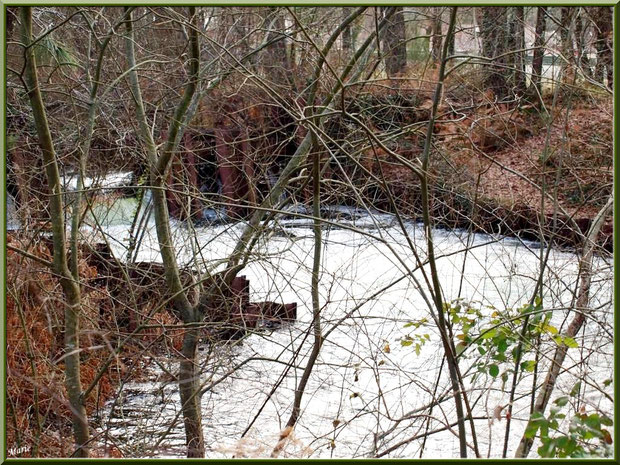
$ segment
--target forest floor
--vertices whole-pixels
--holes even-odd
[[[613,115],[611,103],[580,103],[568,111],[564,108],[552,114],[548,125],[542,122],[540,116],[524,111],[517,112],[499,108],[494,112],[487,111],[484,115],[471,115],[455,130],[454,124],[449,129],[451,135],[440,140],[452,168],[456,167],[459,190],[471,199],[477,198],[480,202],[499,206],[509,212],[527,211],[552,220],[554,212],[571,217],[584,233],[591,221],[606,202],[613,188]],[[604,223],[599,241],[610,250],[614,219],[610,215]],[[455,173],[442,169],[441,176],[452,177]],[[541,189],[546,190],[545,200],[541,203]],[[537,222],[537,218],[531,218],[531,223]]]
[[[511,204],[523,203],[533,208],[541,208],[540,189],[529,182],[531,181],[541,187],[544,181],[549,192],[554,196],[557,187],[557,200],[560,207],[570,214],[591,218],[596,214],[609,192],[613,181],[612,132],[612,114],[610,106],[604,112],[599,109],[589,108],[576,108],[565,121],[559,120],[554,121],[548,132],[544,129],[537,134],[518,140],[517,144],[511,145],[492,154],[492,161],[481,155],[474,156],[481,165],[487,164],[489,168],[482,172],[481,185],[483,195]],[[555,206],[548,200],[544,206],[546,214],[552,214]],[[542,161],[547,146],[547,162]]]

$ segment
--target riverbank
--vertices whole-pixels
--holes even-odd
[[[468,229],[474,232],[491,233],[537,241],[578,250],[583,246],[585,236],[598,212],[605,204],[613,188],[612,105],[595,101],[588,103],[581,102],[566,115],[566,110],[552,115],[548,125],[543,124],[540,115],[529,108],[522,109],[493,104],[478,107],[475,112],[453,119],[448,116],[437,123],[434,149],[431,162],[431,211],[433,224],[439,227]],[[379,152],[382,174],[388,181],[399,210],[421,219],[420,183],[408,168],[394,164],[385,152]],[[613,253],[613,215],[604,220],[597,242],[602,249]],[[393,149],[419,158],[421,147],[407,140],[394,145]],[[391,209],[387,199],[383,199],[383,208]],[[548,98],[546,104],[551,108],[552,101]],[[379,171],[375,163],[374,172]]]

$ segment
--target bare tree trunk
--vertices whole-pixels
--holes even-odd
[[[606,204],[595,217],[585,238],[583,255],[579,263],[581,280],[575,304],[576,314],[567,329],[565,335],[569,337],[574,338],[585,324],[588,315],[589,295],[592,276],[592,260],[597,241],[598,235],[607,215],[611,211],[613,204],[613,197],[610,196]],[[556,348],[551,365],[536,400],[533,413],[544,413],[554,389],[568,350],[568,346],[562,344]],[[515,455],[516,458],[527,458],[535,438],[528,438],[523,435]]]
[[[564,58],[560,64],[562,70],[560,74],[560,81],[569,85],[573,83],[575,76],[575,69],[576,61],[574,56],[574,52],[572,28],[572,21],[575,10],[573,7],[561,7],[561,16],[559,29],[561,44],[561,54]]]
[[[389,78],[395,77],[400,74],[405,70],[407,63],[406,36],[403,7],[387,7],[395,10],[393,15],[385,29],[383,36],[383,46],[385,57],[386,72]]]
[[[191,326],[201,320],[202,316],[191,302],[181,280],[170,228],[170,220],[167,206],[165,186],[168,170],[172,156],[182,135],[182,123],[193,96],[196,91],[199,72],[199,56],[197,15],[195,7],[189,7],[189,18],[193,27],[189,28],[190,69],[188,81],[183,97],[176,110],[163,151],[159,156],[146,119],[136,67],[132,18],[130,13],[125,24],[127,29],[126,46],[130,85],[136,107],[140,135],[148,153],[156,229],[162,258],[167,286],[175,307],[184,323],[189,326],[184,335],[179,374],[179,388],[186,431],[187,457],[204,457],[204,437],[201,425],[201,418],[199,386],[199,373],[197,369],[197,345],[199,338],[198,329]]]
[[[447,39],[448,41],[447,55],[450,56],[455,54],[455,40],[457,31],[455,29],[454,33],[449,36],[446,37],[446,41]]]
[[[525,27],[524,6],[513,7],[514,19],[513,24],[514,38],[514,81],[515,87],[518,92],[524,92],[526,88],[525,59]]]
[[[264,55],[266,72],[271,81],[276,84],[284,84],[282,83],[292,84],[293,78],[291,74],[292,66],[287,55],[286,46],[284,40],[279,40],[266,50]],[[285,28],[284,17],[278,6],[273,6],[268,8],[269,17],[275,17],[272,31],[269,33],[268,40],[272,40],[281,35]]]
[[[441,13],[443,9],[442,7],[433,7],[432,27],[431,48],[431,53],[434,63],[438,63],[441,58],[442,32],[442,28]]]
[[[343,29],[342,36],[342,47],[344,52],[348,53],[354,48],[353,39],[351,28],[351,24],[347,24],[347,26]],[[353,11],[353,7],[342,7],[342,20],[344,21]]]
[[[188,458],[204,458],[205,454],[204,436],[202,428],[202,423],[200,387],[200,373],[199,366],[197,362],[197,349],[200,336],[200,328],[188,328],[184,335],[182,349],[181,353],[182,357],[180,364],[179,375],[179,389],[181,401],[186,435],[187,455]]]
[[[541,80],[544,51],[544,40],[546,25],[546,13],[547,7],[542,6],[537,8],[537,15],[535,31],[534,48],[532,66],[531,83],[532,95],[541,96]]]
[[[560,32],[561,44],[562,50],[562,54],[570,61],[572,61],[574,55],[573,48],[573,44],[571,32],[571,25],[573,16],[575,9],[574,7],[561,7]]]
[[[577,63],[580,68],[586,77],[592,77],[592,73],[585,41],[585,30],[583,16],[584,9],[580,7],[575,17],[575,35],[576,41]]]
[[[594,74],[596,80],[602,83],[607,76],[609,88],[613,88],[613,53],[612,49],[613,31],[613,16],[611,7],[604,6],[602,7],[594,7],[592,17],[595,26],[596,34],[595,44],[597,59]]]
[[[34,47],[29,46],[32,42],[32,12],[30,7],[21,7],[22,36],[26,57],[25,81],[45,165],[46,174],[51,194],[49,202],[53,241],[53,258],[54,270],[58,277],[66,299],[64,328],[65,332],[65,350],[64,359],[66,379],[65,383],[72,413],[74,438],[77,446],[74,456],[81,457],[89,457],[89,428],[85,406],[83,400],[80,367],[79,320],[81,308],[81,295],[79,285],[70,272],[67,260],[64,213],[62,188],[55,150],[48,123],[38,79]]]
[[[510,73],[507,67],[509,63],[506,53],[508,48],[508,40],[509,36],[508,27],[508,7],[482,7],[482,19],[480,30],[482,41],[482,55],[487,58],[491,59],[490,65],[485,65],[485,76],[484,81],[485,87],[493,91],[494,94],[500,101],[511,95],[511,90],[506,76]]]

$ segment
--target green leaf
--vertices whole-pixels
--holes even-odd
[[[578,348],[579,346],[577,342],[571,337],[566,336],[563,339],[564,344],[570,348]]]
[[[596,413],[590,415],[586,418],[585,423],[591,429],[600,431],[601,425],[601,417],[597,414]]]
[[[530,439],[535,437],[537,431],[539,427],[539,424],[535,422],[529,422],[525,430],[524,435],[525,437]]]
[[[561,407],[566,405],[568,403],[569,399],[569,397],[567,396],[563,396],[558,398],[553,402],[557,405]]]
[[[613,420],[610,418],[604,415],[601,418],[601,424],[607,426],[613,426]]]
[[[578,381],[573,387],[570,392],[570,396],[573,397],[577,396],[579,394],[581,386],[581,381]]]
[[[497,331],[496,329],[492,329],[492,330],[487,331],[481,335],[481,339],[483,339],[484,340],[493,338],[497,333]]]
[[[499,375],[499,369],[498,365],[494,364],[493,364],[489,366],[489,373],[491,376],[496,377]]]
[[[567,456],[571,456],[571,455],[577,448],[577,443],[575,439],[571,438],[570,439],[568,443],[565,448],[565,452]]]
[[[401,346],[405,347],[410,346],[414,343],[413,342],[411,339],[404,339],[400,341],[401,345]]]
[[[528,360],[530,361],[525,361],[521,363],[521,368],[525,371],[529,372],[533,372],[535,369],[536,365],[536,361],[534,360]]]
[[[537,310],[543,309],[542,308],[542,306],[543,302],[541,297],[540,296],[536,296],[534,300],[534,305],[536,309]]]
[[[555,441],[553,440],[549,440],[544,442],[542,446],[537,449],[538,453],[541,457],[546,458],[554,457],[554,455],[556,448]]]
[[[509,376],[507,372],[503,372],[501,376],[502,382],[502,390],[504,389],[505,385],[505,384],[508,380]]]
[[[553,334],[558,334],[558,329],[551,325],[548,324],[544,325],[542,329],[548,333]]]

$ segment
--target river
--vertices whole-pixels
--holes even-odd
[[[329,331],[303,397],[301,416],[292,439],[284,446],[281,457],[365,457],[385,451],[401,441],[443,427],[455,419],[453,400],[447,399],[434,408],[428,425],[428,410],[410,414],[449,390],[447,371],[442,363],[442,348],[427,306],[407,268],[414,270],[417,261],[393,215],[355,211],[325,227],[320,280],[321,321],[324,334]],[[288,218],[280,222],[257,248],[254,259],[242,273],[250,280],[252,301],[298,302],[298,321],[273,330],[266,328],[239,341],[201,347],[201,368],[205,391],[202,401],[203,424],[208,458],[263,457],[270,454],[290,414],[295,389],[313,343],[310,286],[313,238],[309,220]],[[433,230],[438,269],[445,302],[461,298],[485,314],[521,306],[531,298],[540,268],[541,249],[537,243],[460,231]],[[100,414],[97,440],[108,448],[114,445],[127,457],[181,457],[185,455],[184,434],[177,383],[165,372],[176,373],[178,361],[174,353],[152,355],[144,382],[128,382]],[[594,309],[586,329],[578,337],[579,348],[568,350],[570,373],[561,374],[553,399],[571,390],[578,375],[588,380],[580,405],[612,413],[612,403],[597,389],[613,370],[612,259],[596,258],[590,306]],[[195,234],[184,224],[172,222],[180,263],[201,266],[226,257],[243,227],[240,223],[195,228]],[[544,272],[545,308],[553,309],[552,324],[562,331],[573,316],[568,309],[577,285],[578,256],[570,251],[551,250]],[[460,361],[475,416],[492,418],[497,405],[507,404],[509,385],[503,386],[502,379],[483,372],[474,382],[475,359],[471,353]],[[124,199],[97,215],[117,257],[124,258],[134,200]],[[506,420],[477,419],[475,424],[482,456],[500,457]],[[423,458],[457,458],[459,445],[455,427],[427,436]],[[526,372],[518,385],[509,450],[513,454],[528,417],[529,397],[518,398],[531,388],[532,373]],[[148,220],[137,260],[160,260],[152,219]],[[420,225],[409,221],[405,227],[418,255],[426,257],[425,235]],[[388,457],[419,457],[423,439],[415,439],[388,453]],[[541,366],[546,369],[553,344],[542,346]],[[412,274],[423,282],[421,269]]]

